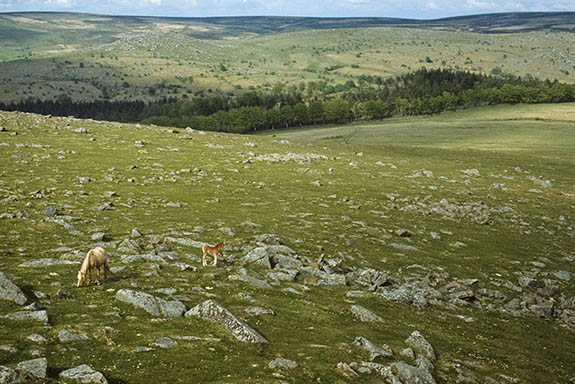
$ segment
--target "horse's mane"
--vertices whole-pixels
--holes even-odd
[[[90,250],[84,259],[81,266],[80,270],[82,273],[86,273],[87,269],[88,271],[90,258],[92,255],[92,251],[94,250]]]

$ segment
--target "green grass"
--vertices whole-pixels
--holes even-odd
[[[347,298],[346,292],[357,287],[316,287],[309,275],[267,290],[227,279],[242,268],[240,259],[256,234],[275,233],[302,257],[343,257],[344,268],[368,267],[389,271],[395,278],[422,274],[412,264],[427,266],[435,275],[448,274],[447,279],[477,278],[481,287],[502,290],[510,299],[518,294],[492,283],[517,282],[517,272],[533,270],[532,261],[545,262],[542,274],[563,269],[575,273],[565,257],[572,255],[575,172],[572,150],[575,140],[572,128],[573,104],[541,106],[518,106],[460,112],[435,117],[395,120],[372,125],[275,132],[277,137],[193,133],[188,141],[162,128],[55,118],[18,113],[0,113],[0,124],[8,131],[0,133],[0,160],[0,197],[3,213],[27,212],[28,219],[0,219],[0,268],[28,293],[41,290],[50,297],[38,302],[47,307],[52,328],[0,319],[0,344],[17,347],[16,354],[0,350],[0,362],[10,366],[29,358],[34,348],[47,357],[53,380],[58,371],[84,363],[103,372],[112,383],[146,383],[152,379],[170,382],[260,383],[277,382],[267,364],[279,355],[299,362],[300,369],[280,372],[292,383],[349,381],[334,370],[337,362],[367,361],[367,354],[352,344],[355,337],[364,336],[376,344],[389,344],[398,355],[411,331],[420,330],[439,353],[436,376],[441,384],[455,380],[454,363],[475,372],[481,380],[503,374],[527,383],[566,382],[575,375],[571,362],[574,352],[573,331],[560,326],[559,322],[526,317],[518,318],[469,306],[451,308],[434,306],[421,310],[375,297]],[[23,261],[62,255],[54,250],[64,245],[85,252],[89,249],[91,232],[103,228],[116,240],[124,240],[135,226],[146,234],[191,238],[212,243],[221,239],[230,245],[219,268],[204,268],[187,258],[186,253],[200,254],[199,249],[172,244],[179,260],[198,266],[197,272],[180,271],[170,263],[163,264],[157,276],[146,276],[151,262],[129,264],[101,287],[74,288],[77,266],[57,266],[39,269],[18,267]],[[188,309],[207,298],[192,287],[202,287],[217,296],[215,300],[252,325],[271,342],[267,346],[240,344],[221,328],[208,321],[186,318],[158,322],[142,311],[113,299],[116,290],[129,287],[165,297],[154,290],[171,286],[190,299],[183,302]],[[483,202],[491,208],[511,207],[516,213],[492,212],[493,225],[481,225],[468,218],[454,219],[407,209],[411,205],[448,198],[463,203]],[[328,157],[308,164],[243,162],[254,155],[273,153],[315,153]],[[171,349],[134,353],[135,346],[147,346],[159,336],[215,336],[220,342],[181,342]],[[46,220],[43,212],[47,205],[78,219],[69,221],[85,235],[74,236],[61,226]],[[378,325],[358,322],[348,311],[352,303],[362,304],[386,320]],[[57,331],[70,327],[88,332],[91,340],[70,345],[57,342]],[[237,295],[245,291],[277,315],[252,317],[242,311],[251,304]],[[40,348],[25,338],[32,333],[40,333],[50,341]],[[554,184],[549,190],[536,186],[527,176],[543,177]],[[391,243],[415,245],[421,252],[399,251]],[[304,285],[311,289],[301,297],[282,291],[285,286],[304,291]],[[396,229],[407,228],[415,235],[407,240],[393,234]],[[18,306],[1,301],[0,313],[15,312]],[[572,284],[558,282],[565,296],[575,295]],[[434,177],[408,178],[421,169],[433,171]],[[111,199],[117,209],[101,212],[97,207]],[[72,292],[73,299],[60,299],[56,293],[61,288]],[[105,325],[115,328],[106,336],[92,334]],[[465,169],[478,169],[480,177],[464,176]],[[378,376],[362,376],[362,382],[380,382]],[[228,226],[237,233],[232,237],[218,230]],[[87,176],[96,181],[80,185],[77,178]],[[531,120],[562,115],[561,121]],[[122,265],[117,255],[111,255],[111,266]],[[81,126],[89,130],[89,135],[72,132]],[[472,316],[473,323],[463,322],[457,315]],[[181,202],[182,208],[167,207],[166,202]],[[432,240],[430,232],[441,233],[441,240]],[[119,197],[108,198],[105,191],[115,191]],[[243,224],[247,221],[260,225],[254,229]],[[248,268],[250,274],[266,272]],[[34,198],[39,189],[45,198]],[[121,317],[104,315],[116,311]],[[134,146],[141,139],[145,147]],[[398,194],[393,202],[388,194]]]
[[[241,28],[241,18],[221,21],[175,19],[113,18],[67,14],[0,16],[0,60],[0,101],[5,102],[24,100],[30,97],[51,101],[62,94],[85,101],[101,98],[104,87],[113,100],[149,99],[148,88],[163,83],[182,87],[176,90],[159,90],[154,97],[181,97],[202,91],[241,92],[247,89],[270,89],[277,81],[292,85],[313,81],[326,81],[331,84],[342,84],[363,75],[375,75],[388,78],[424,67],[453,69],[488,74],[496,68],[501,72],[521,76],[530,75],[537,78],[573,82],[573,64],[568,60],[574,41],[573,33],[547,30],[537,27],[488,34],[433,25],[385,26],[363,26],[344,23],[348,28],[329,28],[325,25],[299,24],[301,28],[272,30],[264,24],[256,24],[254,32]],[[130,83],[129,89],[122,86],[123,82]],[[222,72],[220,64],[224,64],[227,70]],[[333,65],[340,69],[328,71]]]

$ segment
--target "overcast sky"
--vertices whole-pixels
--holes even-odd
[[[341,17],[364,16],[418,18],[422,19],[483,13],[542,11],[575,11],[575,0],[414,0],[399,1],[395,0],[291,0],[95,0],[0,0],[0,12],[37,11],[85,12],[90,13],[122,15],[179,16],[189,17],[261,15]]]

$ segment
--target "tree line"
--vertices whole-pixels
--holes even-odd
[[[189,127],[202,130],[241,133],[308,125],[331,124],[340,124],[358,120],[377,120],[395,116],[407,116],[435,114],[450,110],[500,104],[567,102],[575,102],[575,86],[554,81],[540,81],[529,76],[524,78],[507,75],[481,75],[467,72],[438,69],[428,70],[424,68],[417,71],[392,78],[383,79],[377,76],[360,76],[355,80],[335,87],[321,82],[312,82],[298,86],[275,85],[269,90],[250,91],[234,96],[220,94],[193,98],[189,100],[163,99],[148,103],[141,101],[109,101],[75,102],[66,97],[53,101],[43,101],[31,99],[15,104],[0,104],[0,109],[123,122],[136,122],[166,126]],[[334,93],[334,89],[342,90]]]

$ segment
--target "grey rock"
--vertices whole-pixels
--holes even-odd
[[[400,353],[401,356],[405,358],[410,360],[414,360],[415,359],[415,355],[414,351],[410,348],[404,348]]]
[[[417,247],[409,245],[396,243],[392,243],[391,246],[393,246],[393,247],[401,250],[412,251],[419,251],[419,249]]]
[[[298,367],[298,364],[294,361],[280,357],[273,360],[268,364],[269,368],[274,369],[282,368],[285,369],[294,369]]]
[[[23,305],[27,302],[27,298],[18,286],[13,283],[4,273],[0,271],[0,299],[15,302],[16,304]]]
[[[84,341],[89,339],[89,337],[85,334],[81,332],[77,331],[71,332],[67,330],[62,330],[58,332],[58,337],[61,343],[66,343],[81,341]]]
[[[27,339],[35,343],[42,344],[43,344],[47,343],[47,339],[43,336],[39,334],[29,334],[31,335],[27,336]]]
[[[105,202],[99,206],[98,207],[97,209],[101,211],[111,210],[115,210],[116,208],[113,202],[109,201],[107,202]]]
[[[95,180],[89,177],[78,177],[78,180],[79,182],[84,184],[89,183],[94,181]]]
[[[38,311],[27,311],[10,314],[2,316],[11,320],[24,321],[38,321],[42,323],[48,327],[49,323],[48,315],[46,310],[42,310]]]
[[[94,241],[106,241],[110,240],[109,236],[104,232],[97,232],[93,234],[92,233],[91,239]]]
[[[125,252],[130,252],[135,253],[140,252],[141,248],[142,249],[139,243],[129,238],[126,238],[125,240],[121,242],[118,246],[118,251]]]
[[[208,243],[202,242],[197,241],[185,238],[184,238],[165,237],[165,242],[171,242],[179,244],[198,248],[202,248],[205,245],[209,245]]]
[[[428,285],[425,281],[421,280],[408,282],[398,286],[396,285],[383,287],[378,289],[377,294],[382,296],[387,299],[412,305],[420,309],[427,307],[431,303],[439,302],[442,298],[441,293]]]
[[[160,337],[152,343],[152,346],[161,347],[159,348],[167,349],[172,347],[175,345],[177,345],[177,341],[174,340],[168,337]]]
[[[130,237],[134,239],[142,237],[142,234],[138,228],[133,228],[131,231]]]
[[[242,260],[242,265],[250,264],[254,264],[261,265],[269,269],[273,268],[272,267],[270,253],[266,247],[258,247],[249,252]]]
[[[370,290],[375,290],[379,287],[392,285],[396,283],[395,279],[391,278],[388,273],[380,271],[373,269],[360,269],[346,273],[346,278],[348,282],[361,285],[370,287]]]
[[[354,316],[363,322],[384,322],[384,321],[381,317],[377,315],[365,308],[361,306],[357,305],[352,305],[351,307],[351,311]]]
[[[258,279],[254,277],[250,276],[245,273],[241,274],[228,276],[229,281],[230,280],[237,281],[242,281],[248,283],[257,287],[267,289],[271,288],[271,286],[267,281]]]
[[[0,383],[5,384],[9,384],[22,383],[26,381],[26,376],[22,375],[13,369],[11,368],[0,365]]]
[[[275,315],[274,311],[268,308],[260,307],[250,307],[245,309],[245,312],[249,314],[258,316],[261,315]]]
[[[146,293],[127,289],[121,289],[117,291],[115,296],[116,300],[134,305],[143,309],[153,316],[170,318],[173,317],[178,317],[183,315],[186,309],[183,303],[179,301],[167,301],[156,297]]]
[[[47,206],[44,211],[44,215],[48,217],[53,217],[57,215],[58,214],[56,209],[53,207],[51,206]]]
[[[303,295],[303,293],[291,287],[286,287],[288,288],[284,288],[283,291],[291,293],[298,295]]]
[[[283,281],[294,281],[298,275],[298,271],[294,269],[279,269],[272,271],[267,274],[268,278],[272,280]]]
[[[47,371],[48,365],[46,358],[36,358],[38,359],[29,360],[21,362],[16,366],[16,370],[31,376],[35,378],[46,378]]]
[[[271,245],[281,245],[281,243],[278,237],[274,234],[263,234],[255,237],[255,241],[260,244]]]
[[[561,271],[553,272],[553,275],[558,278],[565,281],[569,281],[571,280],[571,276],[570,272],[562,270]]]
[[[63,371],[59,374],[59,379],[65,382],[70,383],[93,384],[107,384],[108,382],[102,373],[99,372],[92,369],[90,366],[84,364],[73,368]]]
[[[343,375],[350,378],[355,378],[359,377],[359,375],[351,366],[346,363],[342,362],[338,362],[335,369]]]
[[[185,317],[196,316],[214,321],[218,323],[231,332],[234,337],[242,342],[259,343],[268,343],[268,341],[260,334],[246,323],[235,316],[228,310],[211,300],[207,300],[185,313]]]
[[[424,356],[428,359],[432,361],[436,359],[435,353],[433,347],[425,338],[419,331],[413,331],[411,335],[405,340],[405,343],[413,348]]]
[[[46,258],[42,258],[44,259],[39,259],[26,262],[23,263],[18,266],[21,267],[34,267],[32,268],[40,267],[44,267],[58,265],[66,265],[81,264],[81,262],[77,261],[66,260]]]
[[[395,376],[401,380],[398,382],[405,384],[436,384],[436,382],[432,375],[434,368],[430,361],[421,356],[419,356],[417,360],[417,366],[413,366],[403,362],[399,362],[391,364],[392,370],[393,371],[397,372]]]
[[[152,351],[153,349],[153,348],[142,346],[137,346],[135,349],[136,352],[145,352]]]
[[[366,350],[370,353],[370,361],[374,361],[376,359],[381,357],[384,358],[393,358],[393,351],[389,346],[384,344],[382,347],[377,347],[367,339],[363,337],[358,337],[354,340],[354,344],[358,345]]]

